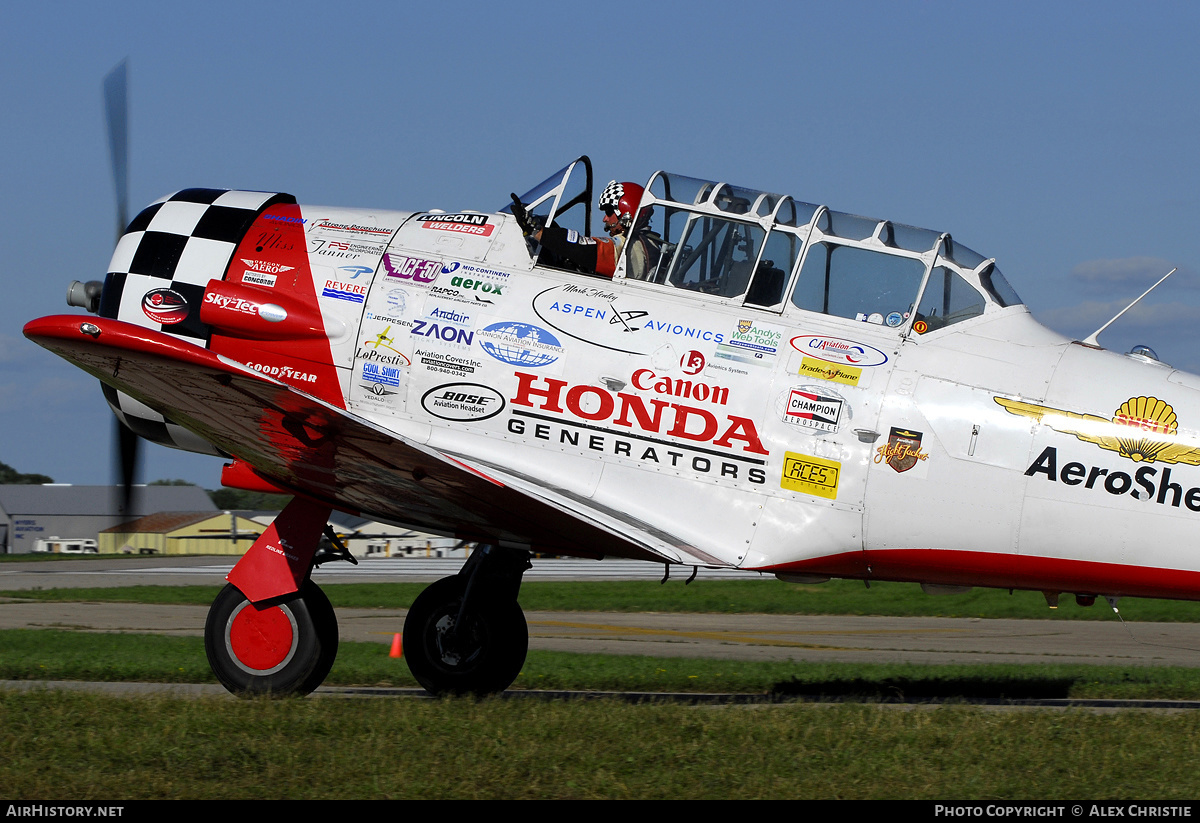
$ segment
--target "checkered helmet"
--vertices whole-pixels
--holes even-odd
[[[619,182],[614,180],[609,182],[600,195],[598,205],[602,211],[612,210],[618,214],[621,224],[627,228],[632,224],[634,215],[644,194],[644,188],[636,183],[628,182]]]

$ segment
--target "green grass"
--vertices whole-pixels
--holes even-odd
[[[696,708],[671,704],[629,705],[619,702],[321,700],[245,701],[118,697],[52,692],[21,694],[0,690],[0,783],[8,800],[113,801],[141,799],[570,798],[845,798],[964,800],[1049,800],[1137,798],[1185,801],[1200,795],[1200,715],[985,710],[957,707],[903,711],[865,705]]]
[[[1062,597],[1059,609],[1050,610],[1039,592],[978,589],[964,595],[928,596],[914,583],[873,583],[869,590],[859,581],[836,580],[820,585],[798,585],[774,580],[697,581],[685,587],[680,580],[661,585],[655,581],[554,582],[530,581],[522,584],[520,602],[525,611],[569,611],[818,614],[1110,620],[1116,619],[1103,599],[1091,607],[1079,607],[1070,595]],[[24,590],[0,593],[4,597],[53,601],[91,601],[210,605],[220,586],[133,586],[112,588]],[[407,608],[428,583],[337,583],[323,586],[335,608]],[[1126,598],[1118,603],[1124,619],[1142,622],[1200,622],[1200,602]]]
[[[819,696],[861,700],[904,698],[1083,698],[1200,699],[1200,670],[1187,668],[1066,665],[948,665],[813,663],[668,658],[531,651],[512,689],[776,694],[782,696]],[[0,680],[84,680],[108,682],[216,683],[206,661],[202,638],[32,630],[0,630]],[[337,659],[326,686],[370,686],[417,687],[404,660],[389,658],[387,644],[342,642]]]

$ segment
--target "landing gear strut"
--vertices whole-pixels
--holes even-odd
[[[210,666],[219,681],[231,692],[240,696],[259,694],[288,695],[306,695],[320,685],[332,667],[338,648],[338,628],[333,608],[320,588],[309,580],[292,596],[266,607],[255,606],[232,584],[225,586],[210,609],[205,629],[205,647]]]
[[[441,579],[424,590],[410,609],[404,625],[403,642],[404,654],[414,678],[432,694],[466,694],[483,695],[503,691],[515,680],[524,662],[528,646],[527,624],[517,599],[522,574],[530,565],[528,552],[482,545],[468,560],[458,575]]]

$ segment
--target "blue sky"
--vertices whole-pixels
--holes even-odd
[[[579,154],[590,154],[598,177],[644,180],[657,168],[791,195],[838,209],[945,231],[997,263],[1039,319],[1067,335],[1086,336],[1174,264],[1178,273],[1100,339],[1115,351],[1146,342],[1174,366],[1200,372],[1200,198],[1199,4],[891,2],[704,3],[592,4],[432,2],[406,3],[6,3],[1,39],[0,193],[0,462],[76,484],[110,482],[112,420],[95,381],[20,336],[27,319],[64,311],[68,281],[102,278],[111,252],[115,219],[100,91],[102,75],[128,55],[131,99],[131,212],[171,190],[195,186],[287,191],[304,203],[406,209],[496,208]],[[143,478],[184,478],[214,489],[219,483],[220,460],[150,446]]]

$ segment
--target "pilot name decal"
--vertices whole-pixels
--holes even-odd
[[[753,420],[730,414],[719,416],[701,407],[655,399],[646,400],[637,394],[610,390],[590,385],[572,385],[568,382],[517,371],[519,383],[515,396],[510,399],[513,417],[508,422],[508,432],[632,459],[649,468],[670,468],[735,480],[745,479],[754,484],[765,483],[764,460],[743,453],[767,456]],[[649,370],[640,370],[634,377],[634,386],[677,397],[707,397],[709,402],[724,403],[728,401],[728,390],[682,380],[659,378]],[[651,435],[664,435],[704,446],[669,441]],[[551,414],[521,411],[518,406]],[[557,433],[544,423],[559,424]],[[526,423],[526,419],[546,421],[542,423]],[[730,460],[753,465],[750,469]]]
[[[868,345],[845,339],[815,335],[804,335],[791,338],[791,346],[803,354],[831,363],[859,368],[883,365],[888,361],[888,356],[880,350]]]
[[[740,319],[733,333],[723,342],[718,341],[716,357],[743,363],[757,365],[771,365],[783,340],[783,332],[772,327],[756,323],[753,319]]]
[[[877,448],[874,460],[876,464],[884,462],[897,472],[902,473],[907,472],[928,459],[928,453],[921,451],[920,447],[923,437],[923,433],[905,429],[891,427],[888,443]]]
[[[833,500],[836,499],[841,466],[840,462],[823,458],[791,452],[785,452],[780,484],[782,488],[801,493]]]
[[[488,215],[472,213],[456,213],[454,214],[423,214],[417,218],[422,228],[472,234],[486,237],[491,235],[495,229],[495,225],[489,223]]]
[[[839,425],[845,406],[844,398],[827,390],[809,386],[790,389],[786,397],[782,418],[785,423],[818,431],[834,433],[838,431]]]
[[[1135,462],[1200,465],[1200,446],[1179,442],[1177,435],[1178,422],[1173,407],[1156,397],[1130,397],[1115,412],[1111,419],[998,397],[993,399],[1012,414],[1030,417],[1061,433],[1073,435],[1080,440],[1114,452]]]
[[[1028,477],[1041,474],[1048,482],[1060,482],[1069,486],[1079,486],[1091,490],[1101,489],[1114,496],[1129,494],[1133,498],[1144,501],[1152,500],[1159,505],[1169,505],[1178,509],[1182,503],[1191,511],[1200,512],[1200,487],[1192,487],[1185,490],[1180,484],[1171,481],[1172,471],[1168,466],[1161,467],[1161,478],[1158,467],[1143,465],[1131,476],[1126,472],[1074,462],[1065,463],[1059,471],[1056,447],[1046,447],[1024,473]]]

